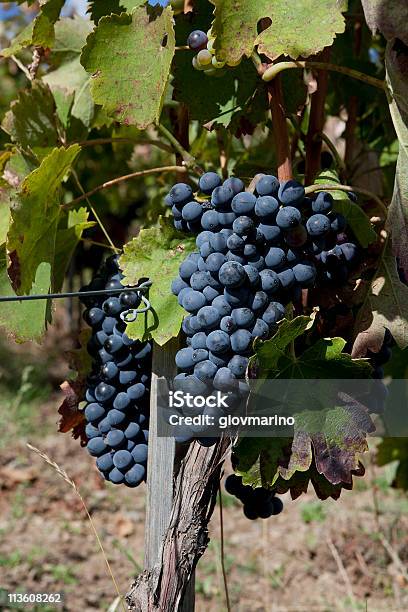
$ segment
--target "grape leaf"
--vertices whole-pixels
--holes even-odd
[[[408,277],[408,105],[407,101],[408,91],[408,47],[402,48],[402,44],[396,44],[388,43],[386,53],[387,80],[392,93],[390,104],[390,110],[394,126],[399,142],[399,152],[394,187],[394,191],[387,221],[387,228],[391,235],[393,252],[399,259],[400,266]]]
[[[71,259],[84,231],[89,228],[95,226],[95,222],[88,221],[89,214],[86,208],[79,209],[70,211],[61,221],[56,235],[52,290],[55,292],[61,291],[66,272]]]
[[[32,44],[34,21],[32,21],[15,37],[9,46],[1,50],[0,55],[6,58],[10,57],[16,54],[23,49],[28,46]]]
[[[53,267],[56,235],[60,214],[60,192],[61,184],[80,151],[80,147],[76,144],[68,148],[55,149],[42,161],[40,166],[28,175],[22,183],[17,193],[11,209],[12,220],[7,240],[7,247],[9,264],[8,271],[14,290],[21,295],[29,292],[35,279],[37,268],[43,262],[48,262]]]
[[[285,438],[244,438],[239,444],[234,454],[238,463],[238,470],[247,485],[275,487],[277,482],[286,482],[287,490],[291,488],[292,479],[297,479],[297,472],[307,473],[300,481],[306,484],[314,469],[321,477],[320,490],[325,489],[321,484],[325,481],[328,495],[338,496],[338,486],[351,485],[353,475],[359,468],[357,455],[367,450],[366,434],[374,429],[365,407],[355,403],[337,406],[338,397],[331,397],[328,389],[325,409],[311,411],[307,406],[303,409],[306,400],[303,392],[301,401],[302,411],[294,415],[296,423],[293,440]],[[274,336],[268,341],[257,341],[254,346],[255,354],[251,359],[248,370],[252,378],[256,374],[258,385],[262,386],[262,379],[328,379],[329,387],[331,379],[367,378],[372,370],[366,361],[353,360],[350,355],[343,353],[345,342],[342,338],[321,339],[296,356],[290,348],[293,342],[313,327],[314,315],[297,317],[291,321],[283,320]],[[250,397],[249,410],[253,401]]]
[[[59,142],[58,123],[54,98],[48,86],[40,81],[36,80],[30,89],[21,91],[17,100],[12,103],[3,120],[1,127],[10,137],[12,141],[18,144],[26,151],[32,151],[41,159],[49,153],[50,149],[56,146]]]
[[[124,247],[124,253],[120,260],[120,266],[125,276],[123,283],[127,285],[136,285],[141,278],[148,278],[153,282],[149,292],[149,299],[153,309],[153,313],[148,320],[152,319],[153,324],[148,334],[161,346],[179,334],[181,324],[186,313],[178,304],[177,299],[170,291],[171,282],[178,274],[179,266],[188,254],[194,250],[195,244],[195,237],[182,235],[174,228],[170,221],[163,220],[160,216],[158,226],[141,230],[140,234]],[[127,330],[130,336],[136,338],[144,337],[144,317],[139,317],[137,321],[128,325]]]
[[[365,248],[378,239],[378,237],[368,217],[359,205],[352,202],[345,191],[330,191],[335,201],[334,210],[345,216],[350,227],[361,245]],[[340,180],[335,172],[331,170],[324,170],[315,181],[316,184],[340,184]]]
[[[407,491],[408,489],[408,440],[405,438],[384,438],[377,448],[377,464],[381,467],[397,460],[398,464],[393,485],[398,488]]]
[[[228,62],[236,63],[245,55],[249,58],[255,45],[259,45],[259,51],[266,54],[272,60],[284,54],[296,59],[300,56],[306,57],[320,51],[326,46],[331,45],[336,34],[344,31],[344,19],[340,11],[345,7],[345,3],[334,0],[322,0],[318,3],[308,0],[301,0],[295,3],[289,3],[285,0],[258,0],[254,3],[250,0],[210,0],[215,6],[215,19],[212,30],[216,38],[215,45],[217,57]],[[259,21],[264,18],[269,18],[273,24],[258,35],[257,28]]]
[[[95,111],[90,89],[90,76],[80,63],[80,54],[88,36],[91,30],[91,25],[84,19],[78,18],[74,19],[62,19],[55,25],[55,44],[50,57],[50,62],[55,69],[50,71],[43,77],[43,81],[48,84],[54,96],[61,121],[68,127],[72,122],[72,118],[77,119],[87,128],[91,126]],[[70,99],[73,95],[72,106]]]
[[[64,4],[65,0],[48,0],[42,4],[40,11],[34,20],[30,23],[14,38],[9,47],[2,49],[0,54],[4,57],[9,57],[17,53],[27,46],[34,45],[47,48],[52,47],[55,37],[54,26],[59,16],[61,9]]]
[[[175,41],[171,8],[166,9],[153,20],[149,14],[145,6],[135,10],[131,16],[124,14],[117,16],[103,17],[94,31],[88,38],[81,57],[81,62],[87,72],[92,73],[91,90],[95,103],[100,104],[108,114],[124,124],[134,124],[142,129],[159,119],[169,75],[170,67],[174,52]],[[147,60],[154,57],[154,61]]]
[[[9,227],[10,215],[11,189],[10,185],[0,178],[0,248],[4,244],[6,240]]]
[[[392,253],[389,241],[379,261],[379,266],[371,281],[364,281],[366,288],[364,301],[357,316],[355,329],[356,339],[353,351],[354,356],[366,355],[367,346],[378,351],[382,344],[385,327],[390,330],[395,340],[402,349],[408,346],[408,325],[407,321],[408,303],[408,288],[400,281],[395,258]]]
[[[120,14],[125,11],[129,12],[138,6],[145,4],[146,0],[92,0],[89,4],[88,12],[90,13],[92,20],[96,23],[104,16],[114,14]]]
[[[58,19],[62,8],[66,0],[49,0],[42,4],[40,13],[39,13],[34,22],[32,42],[34,45],[46,48],[51,48],[55,39],[54,25]]]
[[[34,301],[11,303],[0,303],[0,325],[6,333],[10,334],[16,342],[39,341],[45,332],[45,324],[50,304],[43,300],[32,300]],[[37,269],[31,293],[48,293],[51,279],[51,268],[49,264],[44,262],[39,265]],[[15,295],[7,275],[5,250],[0,255],[0,295],[5,296],[11,296]]]
[[[408,5],[404,2],[395,2],[395,0],[362,0],[363,7],[367,23],[373,34],[381,32],[387,40],[398,38],[408,45]]]

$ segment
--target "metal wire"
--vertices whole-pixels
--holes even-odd
[[[115,295],[123,293],[125,291],[140,291],[148,289],[152,285],[152,281],[148,280],[137,286],[131,287],[124,287],[120,289],[112,289],[88,291],[84,291],[50,294],[38,294],[19,296],[0,296],[0,303],[25,301],[40,300],[45,300],[65,298],[88,297],[108,295]]]

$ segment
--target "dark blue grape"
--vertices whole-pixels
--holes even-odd
[[[315,266],[310,262],[303,262],[297,264],[293,267],[293,271],[296,279],[300,286],[306,288],[313,286],[315,282],[317,274]]]
[[[323,236],[330,230],[330,221],[328,217],[324,215],[320,214],[316,214],[311,216],[308,220],[306,224],[306,228],[310,236],[314,237],[318,237]]]
[[[206,262],[207,267],[208,271],[213,272],[213,273],[218,272],[223,264],[226,263],[226,258],[224,254],[220,253],[212,253],[207,257]]]
[[[140,433],[140,425],[134,422],[131,422],[127,427],[124,432],[124,436],[128,439],[130,440],[134,440]]]
[[[94,307],[89,310],[85,311],[83,316],[86,323],[92,327],[99,326],[103,321],[105,317],[105,313],[102,309],[97,307]]]
[[[296,280],[295,277],[294,273],[292,268],[289,267],[285,269],[278,272],[278,277],[280,282],[283,289],[287,289],[293,286]]]
[[[199,187],[201,191],[207,195],[211,195],[215,188],[220,186],[222,184],[222,180],[219,175],[213,172],[208,172],[200,177],[199,182]]]
[[[280,287],[280,282],[277,273],[272,270],[267,269],[260,271],[261,286],[263,291],[268,294],[272,294],[277,292]]]
[[[292,206],[285,206],[278,211],[276,218],[276,222],[279,228],[283,230],[289,230],[298,226],[301,222],[301,215],[300,211],[296,208]]]
[[[109,335],[113,333],[117,320],[116,318],[110,316],[105,318],[102,324],[102,328],[105,333]]]
[[[99,436],[100,434],[99,429],[90,423],[89,423],[86,425],[85,432],[88,439],[88,440]]]
[[[279,209],[279,204],[275,197],[269,196],[262,196],[257,199],[255,206],[255,213],[259,218],[263,220],[268,221],[274,220]]]
[[[123,483],[125,479],[125,475],[119,470],[115,467],[109,472],[108,476],[108,480],[114,484],[121,484]]]
[[[207,348],[211,353],[216,354],[221,354],[227,352],[230,348],[230,338],[227,333],[220,330],[214,330],[208,335],[206,340]]]
[[[201,327],[205,330],[213,329],[220,321],[221,317],[219,311],[213,306],[205,306],[199,310],[197,314],[198,321]]]
[[[282,183],[279,188],[278,197],[281,202],[286,206],[290,206],[291,205],[296,206],[300,204],[303,200],[305,196],[305,189],[301,184],[294,180],[289,180]]]
[[[252,337],[255,338],[260,338],[264,340],[268,338],[270,333],[269,327],[267,323],[263,320],[261,319],[257,319],[255,324],[252,330]]]
[[[220,225],[224,228],[231,228],[236,218],[236,214],[233,212],[222,212],[222,211],[218,213],[218,220]]]
[[[265,240],[269,243],[275,243],[279,241],[282,233],[280,228],[278,225],[261,223],[259,224],[257,229],[263,236]]]
[[[230,334],[237,330],[237,326],[234,320],[231,316],[226,316],[221,319],[220,324],[220,329],[226,333]]]
[[[200,348],[198,349],[194,349],[193,351],[192,358],[194,363],[196,364],[202,361],[204,361],[208,359],[208,352],[206,349]]]
[[[221,317],[226,316],[230,314],[232,310],[231,306],[227,301],[223,295],[220,295],[213,300],[212,305],[214,307],[217,309]]]
[[[176,355],[175,360],[177,367],[184,371],[192,370],[194,366],[193,354],[193,350],[190,346],[179,350]]]
[[[257,181],[256,186],[256,190],[259,196],[264,196],[269,195],[273,196],[277,196],[279,189],[279,183],[278,179],[274,176],[270,175],[264,175]]]
[[[271,329],[281,320],[285,317],[285,307],[278,302],[271,302],[263,314],[262,319],[268,324]]]
[[[231,347],[233,351],[238,354],[242,354],[246,353],[249,349],[252,342],[252,338],[251,334],[248,330],[244,329],[239,329],[231,335]]]
[[[211,210],[207,210],[202,216],[201,220],[201,224],[204,230],[212,230],[210,231],[215,232],[218,230],[219,224],[218,214],[217,211]]]
[[[219,279],[222,284],[227,288],[235,288],[240,286],[244,283],[246,276],[245,269],[240,263],[232,261],[231,262],[224,263],[219,272]]]
[[[333,206],[333,197],[330,193],[326,192],[320,192],[312,203],[312,209],[314,213],[328,214],[332,210]]]
[[[285,265],[286,261],[286,255],[284,251],[280,248],[276,247],[271,247],[268,251],[265,256],[265,263],[267,267],[272,269],[277,270]]]
[[[226,187],[231,188],[234,194],[235,195],[245,190],[245,185],[242,180],[236,177],[231,177],[227,179],[226,179],[223,184],[225,188]]]
[[[225,253],[227,249],[227,238],[222,232],[216,234],[212,234],[209,240],[211,246],[214,250],[214,252],[216,252]]]
[[[100,383],[95,389],[95,397],[98,402],[106,402],[112,398],[115,393],[115,387],[112,386],[105,383]]]
[[[249,328],[254,324],[255,317],[252,311],[248,308],[237,308],[232,311],[231,316],[237,327],[242,328]]]
[[[142,398],[144,395],[146,391],[146,386],[142,383],[135,383],[137,384],[131,386],[127,389],[127,393],[131,400],[135,401]]]
[[[134,370],[130,370],[128,371],[121,371],[119,374],[119,381],[121,385],[128,385],[135,381],[137,374]]]
[[[252,194],[248,192],[243,192],[234,196],[231,205],[232,210],[238,215],[249,215],[253,213],[255,205],[257,201],[256,197]]]
[[[126,419],[126,415],[122,411],[115,409],[113,409],[108,412],[106,419],[111,427],[117,427],[123,423]]]
[[[179,183],[174,185],[170,191],[169,195],[173,204],[182,204],[188,201],[192,198],[193,193],[191,187],[184,183]]]
[[[85,410],[85,416],[87,421],[93,423],[97,421],[102,418],[105,414],[105,408],[100,405],[101,404],[95,403],[91,403],[89,404],[88,404]]]
[[[131,401],[129,395],[125,392],[121,392],[116,395],[113,405],[114,409],[121,411],[124,411],[129,405]]]
[[[98,457],[96,461],[97,468],[102,472],[109,472],[114,467],[113,462],[113,458],[112,454],[108,452]]]
[[[228,363],[228,367],[231,371],[237,378],[241,378],[245,376],[248,365],[248,358],[243,356],[238,355],[234,355]]]
[[[190,201],[183,207],[182,212],[182,218],[186,221],[193,222],[198,221],[203,213],[203,209],[200,203],[194,201]]]
[[[134,464],[134,460],[131,454],[128,450],[119,450],[114,454],[113,458],[113,462],[116,468],[123,472],[130,468]]]
[[[212,193],[211,200],[212,204],[218,209],[222,210],[230,203],[234,196],[234,192],[230,187],[222,185],[223,186],[216,187]]]
[[[200,348],[205,349],[206,347],[206,334],[203,332],[197,332],[192,338],[191,347],[194,349],[198,349]]]
[[[243,255],[244,254],[240,255],[238,253],[234,253],[230,251],[228,251],[226,257],[227,261],[233,261],[238,263],[242,265],[243,266],[246,264],[247,260]]]
[[[221,367],[217,372],[214,378],[213,384],[215,389],[222,391],[231,391],[237,386],[237,382],[234,375],[228,367]]]
[[[125,480],[128,486],[133,487],[137,486],[144,480],[146,472],[144,466],[140,465],[141,464],[136,464],[127,472],[125,476]]]
[[[215,289],[209,286],[208,286],[203,289],[203,293],[208,303],[211,303],[219,294],[219,292]]]
[[[195,30],[190,33],[187,39],[187,44],[192,51],[198,51],[206,48],[208,41],[208,37],[206,33],[200,30]],[[203,175],[200,180],[210,175],[214,175],[216,173],[210,173],[210,172]],[[204,190],[200,183],[200,187],[204,192]]]
[[[236,218],[232,226],[233,231],[237,234],[241,236],[247,235],[251,233],[255,229],[255,225],[253,220],[249,217],[244,215]]]
[[[257,313],[263,310],[267,305],[269,301],[268,295],[263,291],[257,291],[254,295],[249,306],[253,312]]]
[[[196,313],[199,309],[206,305],[206,300],[205,296],[201,293],[197,291],[191,289],[187,289],[185,294],[183,296],[182,301],[182,305],[184,309],[188,312],[192,313]]]
[[[136,307],[140,304],[140,298],[137,293],[138,292],[127,291],[120,295],[120,301],[122,306],[129,307],[129,308]]]
[[[124,432],[118,429],[112,429],[107,435],[105,439],[107,445],[114,449],[119,448],[122,446],[125,440],[125,437]]]
[[[106,453],[107,449],[106,445],[103,438],[101,437],[95,437],[91,439],[90,439],[87,444],[87,449],[90,454],[95,457],[97,457]]]
[[[103,309],[107,315],[112,316],[119,314],[122,310],[122,306],[119,298],[115,297],[109,297],[102,305]]]
[[[100,421],[98,425],[98,429],[101,434],[106,435],[110,430],[111,432],[112,427],[111,425],[108,417],[106,417]]]
[[[194,368],[194,374],[197,378],[203,382],[209,381],[213,379],[218,369],[216,365],[209,360],[198,362]]]
[[[346,262],[350,266],[355,264],[359,258],[359,252],[358,248],[355,244],[351,243],[344,243],[339,246]]]
[[[208,231],[204,231],[199,234],[198,235],[196,239],[196,246],[199,248],[205,243],[210,241],[211,235],[212,237],[212,232]]]
[[[183,280],[188,281],[194,272],[196,272],[198,268],[196,262],[190,259],[187,259],[181,264],[179,268],[179,272],[180,276]]]
[[[114,355],[116,353],[121,350],[124,346],[122,339],[120,336],[113,334],[107,338],[104,344],[104,347],[107,352]]]
[[[131,454],[133,458],[136,463],[144,463],[147,461],[148,451],[148,446],[145,444],[141,443],[136,445]]]

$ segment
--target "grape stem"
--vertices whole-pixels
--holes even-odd
[[[118,250],[115,246],[111,238],[102,221],[92,205],[83,188],[76,171],[72,168],[72,174],[77,185],[79,189],[82,193],[84,198],[85,198],[89,208],[94,216],[102,231],[111,247],[114,251],[118,252]]]
[[[188,172],[187,168],[184,166],[174,166],[166,166],[139,171],[126,175],[121,176],[106,182],[100,185],[65,204],[60,207],[63,209],[67,209],[71,208],[80,202],[90,197],[98,192],[113,186],[132,179],[157,173],[168,172]]]
[[[388,214],[388,210],[384,204],[378,196],[372,192],[368,190],[359,187],[355,187],[346,185],[336,184],[315,184],[309,186],[305,188],[306,196],[317,191],[335,191],[354,192],[365,196],[370,199],[374,200],[383,213],[386,220]]]
[[[196,159],[187,151],[170,131],[166,127],[159,123],[156,126],[157,130],[168,140],[176,152],[182,156],[185,167],[189,169],[194,171],[196,174],[200,175],[204,174],[202,168],[196,163]]]
[[[280,62],[272,65],[264,71],[262,77],[264,81],[269,82],[273,81],[278,74],[284,70],[298,68],[307,68],[334,71],[358,80],[387,92],[389,91],[388,87],[385,81],[370,76],[357,70],[351,68],[330,63],[310,61],[289,61],[287,62]]]

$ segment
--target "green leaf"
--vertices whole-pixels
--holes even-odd
[[[387,221],[387,228],[390,232],[394,254],[399,258],[401,267],[408,278],[408,101],[408,71],[405,54],[400,54],[397,46],[390,42],[387,46],[386,55],[387,81],[392,93],[390,100],[390,112],[399,143],[399,153],[396,172],[393,197],[389,209],[389,213]]]
[[[242,118],[254,124],[262,122],[265,118],[267,103],[265,88],[259,85],[259,78],[251,62],[245,61],[233,69],[228,69],[222,77],[218,78],[206,76],[203,72],[194,69],[191,62],[191,51],[179,51],[176,55],[173,71],[174,77],[172,84],[174,89],[173,98],[186,105],[189,109],[191,118],[212,126],[219,125],[232,129],[238,127]],[[256,102],[260,100],[260,109],[255,108]],[[190,95],[193,90],[195,92],[194,96]]]
[[[345,216],[353,232],[361,245],[365,248],[378,239],[378,237],[368,217],[358,204],[353,203],[349,198],[346,192],[342,191],[330,191],[335,201],[334,210]],[[316,180],[316,184],[340,184],[340,180],[335,172],[331,170],[324,170]]]
[[[45,323],[50,304],[45,300],[35,300],[27,302],[7,303],[0,303],[0,326],[18,342],[33,341],[31,340],[39,341],[45,331]],[[31,293],[46,293],[49,291],[51,276],[50,278],[51,269],[50,265],[44,262],[40,264],[37,270]],[[4,251],[0,256],[0,295],[7,296],[11,296],[15,295],[10,285],[6,267],[6,257]]]
[[[36,18],[21,31],[14,39],[9,47],[2,50],[0,55],[7,57],[14,55],[26,47],[32,45],[47,48],[52,47],[55,39],[54,25],[58,19],[61,9],[64,4],[65,0],[48,0],[42,4],[40,11]]]
[[[71,124],[75,124],[76,119],[87,128],[91,126],[95,112],[94,104],[90,89],[90,76],[80,63],[80,54],[88,36],[92,29],[90,23],[83,19],[76,18],[74,19],[62,19],[55,25],[55,44],[50,57],[51,65],[57,67],[45,75],[42,80],[48,84],[54,96],[59,117],[65,127],[69,128]]]
[[[142,278],[149,278],[152,282],[152,286],[149,292],[149,299],[153,309],[153,314],[148,321],[148,325],[153,324],[149,334],[160,346],[179,334],[181,324],[186,313],[178,304],[177,299],[171,292],[170,288],[172,280],[178,275],[179,266],[188,254],[194,251],[195,243],[195,236],[185,236],[179,233],[168,220],[163,220],[160,216],[158,225],[148,229],[142,229],[138,236],[124,246],[124,253],[120,260],[120,266],[125,276],[123,284],[134,285]],[[145,330],[144,317],[139,317],[137,321],[128,325],[127,331],[132,338],[142,338]]]
[[[1,50],[0,56],[7,58],[18,53],[20,51],[26,47],[32,44],[33,31],[34,25],[34,21],[32,21],[14,38],[9,47],[7,47]]]
[[[11,140],[27,151],[33,151],[40,159],[49,153],[50,149],[56,146],[59,142],[58,123],[54,98],[48,86],[40,81],[34,81],[31,88],[20,92],[18,99],[10,104],[10,109],[5,116],[1,128],[10,135]]]
[[[6,240],[9,227],[10,217],[10,205],[12,189],[3,179],[0,179],[0,248],[4,244]]]
[[[108,114],[124,124],[134,124],[143,129],[159,119],[169,75],[170,66],[174,53],[175,41],[171,8],[166,9],[153,20],[149,14],[145,6],[135,10],[132,16],[125,14],[118,16],[114,15],[102,18],[93,33],[89,36],[80,61],[87,71],[92,74],[91,89],[95,103],[100,104]]]
[[[356,340],[355,349],[356,354],[365,354],[364,346],[376,345],[380,348],[384,335],[384,328],[389,328],[395,340],[402,349],[408,346],[408,324],[407,320],[408,306],[408,287],[400,281],[395,258],[392,254],[390,244],[388,243],[379,262],[379,267],[371,281],[366,281],[366,295],[356,320],[356,335],[359,334]]]
[[[70,211],[61,222],[56,235],[54,264],[53,268],[52,291],[59,292],[62,288],[66,272],[72,257],[84,231],[89,228],[95,226],[95,222],[88,221],[89,214],[86,208],[79,209]]]
[[[259,51],[266,54],[272,60],[284,54],[296,59],[300,56],[308,57],[331,45],[336,34],[344,32],[345,24],[341,11],[345,3],[334,0],[322,0],[318,3],[308,0],[300,0],[295,3],[289,3],[285,0],[258,0],[254,3],[250,0],[210,0],[215,6],[215,19],[212,30],[216,38],[215,47],[219,58],[236,64],[245,54],[249,58],[255,45],[259,45]],[[264,18],[269,18],[273,24],[258,35],[257,28],[259,21]]]
[[[52,47],[55,39],[54,25],[58,19],[62,8],[66,0],[49,0],[41,6],[41,10],[34,22],[32,44],[34,44],[41,47],[48,48]]]
[[[60,191],[62,182],[79,153],[81,149],[77,144],[66,149],[62,148],[53,150],[42,162],[40,166],[25,178],[18,191],[11,210],[12,221],[8,235],[7,246],[9,264],[8,271],[14,290],[19,294],[24,294],[29,292],[36,277],[37,269],[42,262],[46,262],[53,266],[54,262],[55,242],[60,214]]]
[[[324,480],[331,495],[333,491],[331,486],[352,482],[352,475],[359,467],[357,455],[367,450],[366,434],[374,427],[364,407],[357,405],[338,406],[338,390],[332,383],[332,379],[353,379],[368,378],[372,368],[366,361],[354,359],[343,351],[346,343],[342,338],[321,339],[296,355],[297,341],[313,329],[315,316],[297,316],[294,320],[284,320],[279,324],[276,334],[269,340],[255,342],[255,355],[251,358],[248,371],[257,378],[256,393],[250,395],[248,410],[253,415],[258,407],[257,396],[268,397],[268,392],[262,393],[263,380],[278,379],[310,379],[327,379],[327,391],[324,395],[324,404],[320,408],[323,384],[320,380],[318,396],[314,396],[314,386],[310,385],[310,399],[305,393],[304,388],[300,388],[299,404],[297,403],[295,382],[289,393],[293,405],[296,426],[293,439],[272,438],[242,439],[235,452],[238,462],[238,470],[248,485],[274,487],[279,483],[297,478],[297,472],[306,472],[309,479],[314,469],[321,476],[320,489]]]

